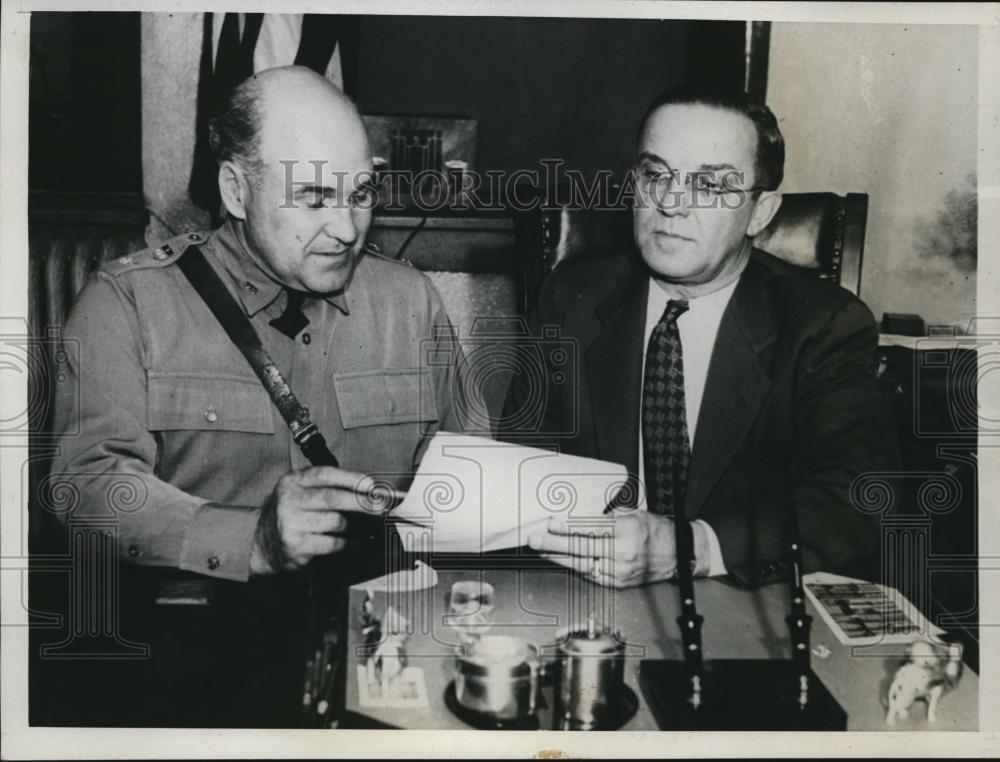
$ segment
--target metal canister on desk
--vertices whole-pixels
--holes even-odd
[[[558,634],[556,646],[556,671],[554,729],[568,730],[599,730],[613,725],[619,714],[624,691],[624,644],[618,633],[597,630],[592,620],[586,626],[571,628]]]
[[[486,635],[468,644],[458,656],[456,665],[455,690],[457,701],[468,710],[497,721],[506,722],[526,719],[535,713],[541,672],[541,665],[536,647],[520,638],[504,636]]]

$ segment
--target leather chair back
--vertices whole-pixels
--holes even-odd
[[[148,216],[140,198],[90,198],[33,199],[29,217],[29,329],[32,336],[40,338],[47,334],[47,329],[60,329],[90,273],[109,260],[137,251],[145,247],[144,237]]]

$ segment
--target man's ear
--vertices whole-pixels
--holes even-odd
[[[747,231],[747,236],[754,237],[768,226],[781,206],[782,194],[777,191],[765,191],[757,199]]]
[[[218,174],[218,183],[222,202],[228,214],[237,219],[246,220],[246,205],[250,192],[248,180],[242,168],[235,162],[227,160],[220,163]]]

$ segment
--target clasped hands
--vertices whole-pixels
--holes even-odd
[[[370,515],[381,515],[388,508],[389,500],[371,477],[331,466],[313,466],[286,474],[279,479],[270,497],[264,504],[253,542],[251,554],[251,574],[264,574],[293,570],[306,565],[313,557],[341,552],[348,542],[343,535],[347,527],[346,513],[366,513]]]
[[[673,578],[677,569],[674,519],[646,511],[617,509],[613,514],[615,523],[602,526],[583,526],[569,523],[557,518],[550,518],[545,531],[531,534],[528,539],[529,546],[546,558],[586,575],[598,584],[619,588],[636,586]],[[695,575],[706,576],[710,564],[708,536],[704,525],[692,521],[696,562]]]

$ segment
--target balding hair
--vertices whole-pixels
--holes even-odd
[[[209,145],[216,162],[232,161],[240,165],[250,178],[256,178],[262,168],[259,149],[260,134],[262,89],[257,75],[250,77],[223,94],[216,104],[208,126]]]
[[[253,75],[221,95],[209,120],[209,145],[216,162],[231,161],[238,163],[251,180],[258,178],[263,169],[260,147],[260,138],[265,102],[270,98],[288,96],[297,89],[309,101],[309,88],[320,88],[313,93],[328,95],[343,103],[357,116],[357,108],[354,101],[329,80],[311,69],[300,66],[287,66],[269,69]]]

